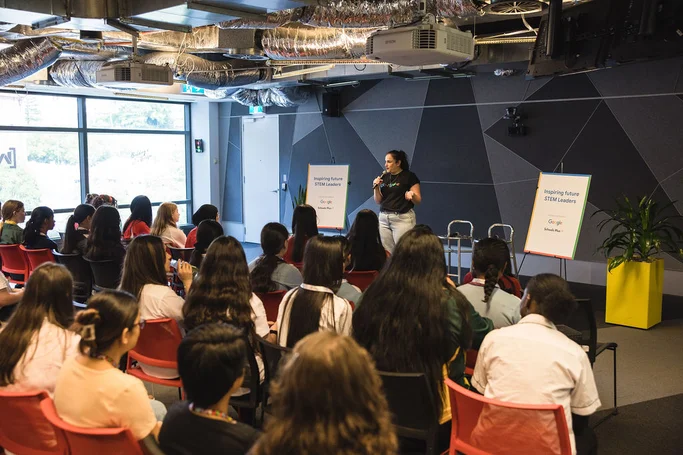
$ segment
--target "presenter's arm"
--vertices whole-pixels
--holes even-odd
[[[382,177],[377,177],[373,182],[373,193],[374,201],[379,205],[382,201],[382,195],[380,189],[380,185],[382,181]]]
[[[420,184],[419,183],[412,186],[409,191],[406,192],[405,195],[406,200],[412,201],[414,205],[419,205],[422,201],[421,195]]]

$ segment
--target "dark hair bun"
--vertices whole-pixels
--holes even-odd
[[[78,312],[75,316],[75,322],[80,325],[98,324],[101,320],[100,314],[98,310],[90,308],[92,309],[86,309]]]

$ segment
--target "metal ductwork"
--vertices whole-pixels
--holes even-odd
[[[249,85],[267,80],[269,73],[268,68],[250,61],[236,59],[214,62],[191,54],[168,52],[156,52],[142,56],[141,60],[145,63],[163,66],[168,65],[172,68],[178,79],[185,80],[188,84],[205,89],[216,89]]]
[[[265,106],[294,107],[305,103],[310,96],[310,90],[300,87],[283,87],[279,88],[271,88],[259,90],[241,89],[232,95],[232,99],[243,105],[250,106]]]
[[[107,63],[103,61],[89,61],[64,60],[56,62],[51,68],[49,72],[50,76],[55,83],[60,86],[68,87],[106,88],[97,84],[96,79],[96,73]]]
[[[273,60],[309,60],[332,59],[350,59],[359,58],[364,55],[367,39],[376,29],[351,29],[329,28],[318,28],[300,26],[296,27],[283,27],[264,31],[263,35],[262,44],[265,54]]]
[[[463,18],[477,16],[481,16],[483,13],[478,8],[472,0],[435,0],[435,10],[437,16],[449,18],[458,17]]]
[[[0,51],[0,86],[4,86],[25,78],[54,63],[59,57],[61,53],[60,47],[47,38],[38,38],[40,39],[23,40],[6,49]]]

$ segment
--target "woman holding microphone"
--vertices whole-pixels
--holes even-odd
[[[416,225],[416,218],[413,207],[421,202],[420,182],[417,176],[409,170],[408,158],[404,151],[392,150],[385,157],[385,171],[373,181],[374,201],[380,205],[380,212],[379,219],[381,240],[385,249],[391,253],[402,235]]]

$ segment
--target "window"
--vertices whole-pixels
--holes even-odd
[[[31,95],[0,92],[0,201],[15,199],[23,201],[28,211],[39,205],[47,206],[55,210],[56,226],[52,236],[64,231],[66,221],[74,208],[84,200],[87,193],[109,194],[117,199],[123,223],[131,212],[127,207],[135,196],[142,194],[148,196],[155,206],[153,213],[161,202],[170,201],[178,202],[182,224],[189,221],[190,186],[189,159],[189,106],[183,104],[91,98],[73,96]]]

